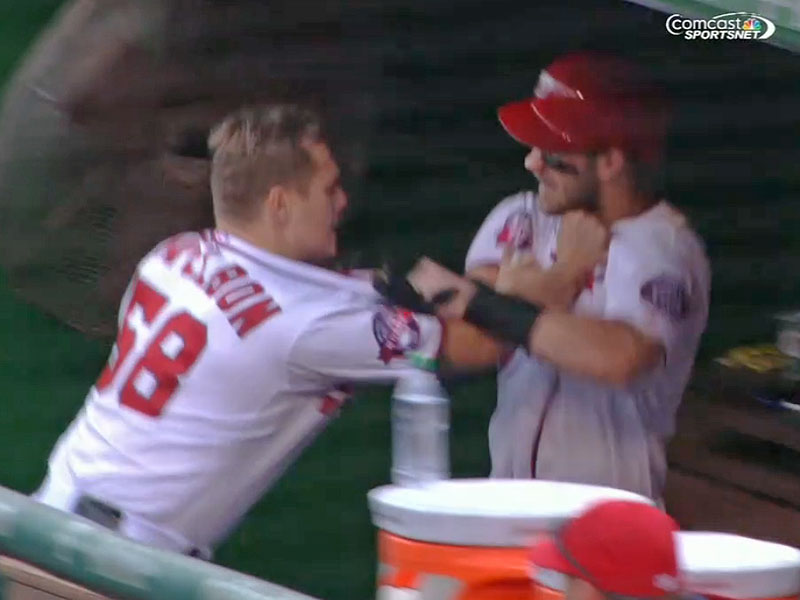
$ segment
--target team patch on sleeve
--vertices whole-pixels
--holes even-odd
[[[529,249],[533,246],[533,224],[532,215],[528,212],[524,210],[518,210],[510,215],[506,220],[502,228],[497,234],[496,243],[499,246],[510,246],[518,250]]]
[[[678,278],[666,275],[661,276],[648,280],[640,289],[641,298],[651,306],[675,320],[682,320],[688,316],[690,309],[690,297],[685,283]]]
[[[378,357],[387,365],[393,358],[404,356],[406,352],[417,349],[420,343],[420,327],[413,313],[408,310],[385,305],[380,307],[373,317],[373,332],[380,349]]]

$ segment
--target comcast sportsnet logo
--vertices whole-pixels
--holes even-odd
[[[689,40],[754,40],[761,41],[772,37],[776,30],[775,24],[771,20],[756,14],[745,12],[733,12],[718,15],[710,18],[702,19],[689,18],[679,14],[673,14],[666,20],[666,30],[673,35],[680,35]]]

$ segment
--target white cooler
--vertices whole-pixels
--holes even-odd
[[[731,534],[708,532],[679,532],[678,557],[686,589],[692,593],[708,597],[738,600],[761,600],[796,599],[800,596],[800,550],[792,547]]]

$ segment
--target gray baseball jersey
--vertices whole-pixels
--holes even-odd
[[[665,361],[623,388],[574,375],[517,348],[499,369],[497,405],[488,430],[493,477],[537,478],[613,486],[657,498],[661,497],[666,473],[665,443],[674,431],[675,415],[691,372],[699,343],[707,321],[710,290],[710,266],[701,240],[676,209],[664,200],[645,213],[613,224],[607,263],[596,268],[594,276],[573,304],[574,313],[628,323],[663,344]],[[541,212],[534,193],[523,192],[502,200],[487,217],[473,241],[466,258],[466,271],[482,265],[499,263],[505,245],[512,244],[518,251],[533,253],[540,265],[548,269],[555,261],[560,218]]]

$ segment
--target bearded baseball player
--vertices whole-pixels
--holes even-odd
[[[337,225],[347,204],[335,162],[315,114],[289,104],[241,110],[220,124],[209,138],[213,152],[211,182],[216,229],[178,235],[161,243],[140,262],[119,309],[119,335],[106,367],[89,392],[84,406],[52,451],[46,479],[34,496],[43,503],[99,521],[140,542],[205,558],[335,415],[346,398],[345,385],[359,381],[392,381],[412,369],[408,353],[415,352],[423,360],[436,358],[443,337],[439,318],[394,308],[384,303],[368,281],[319,267],[337,252]]]
[[[465,262],[469,280],[461,278],[424,259],[407,278],[425,299],[443,301],[439,316],[461,317],[511,344],[512,352],[502,352],[497,405],[488,430],[493,477],[550,479],[613,486],[661,499],[667,467],[665,449],[707,319],[710,290],[710,269],[703,244],[679,211],[659,195],[657,186],[666,120],[660,104],[633,66],[617,58],[580,52],[559,58],[540,74],[534,97],[500,107],[499,118],[512,137],[531,148],[524,165],[539,181],[538,194],[523,192],[502,200],[487,217],[471,245]],[[543,294],[543,282],[566,272],[576,276],[575,266],[585,268],[578,287],[550,288],[565,291],[568,301]],[[494,345],[487,338],[475,349]],[[492,284],[494,291],[476,281]]]

